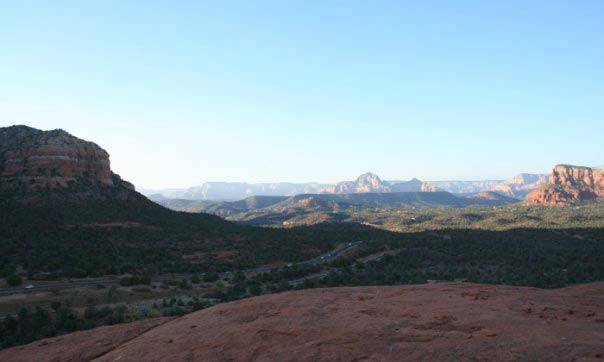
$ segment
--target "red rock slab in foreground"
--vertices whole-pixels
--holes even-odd
[[[521,360],[572,361],[604,361],[604,283],[595,283],[554,290],[544,290],[532,288],[458,283],[424,285],[315,289],[262,296],[225,304],[190,314],[158,326],[125,342],[93,360],[98,361],[397,361],[441,361],[458,360],[517,361]],[[40,346],[44,341],[0,352],[0,360],[54,360]],[[75,335],[63,336],[63,342],[47,348],[55,351],[63,345],[76,348]],[[88,331],[91,345],[103,334],[98,330]]]
[[[90,361],[105,354],[132,339],[150,330],[167,322],[173,318],[155,318],[124,324],[100,327],[90,330],[77,332],[66,335],[36,341],[24,346],[14,347],[0,352],[0,361],[5,362],[54,361]]]

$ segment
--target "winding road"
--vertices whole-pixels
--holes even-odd
[[[42,291],[46,291],[77,288],[84,287],[94,287],[98,285],[107,286],[120,285],[120,277],[111,277],[109,278],[83,279],[61,282],[43,282],[40,284],[36,284],[29,288],[25,286],[6,288],[0,288],[0,294],[7,294],[28,293]],[[362,241],[357,241],[346,244],[327,253],[305,261],[287,264],[287,266],[310,266],[330,262],[346,251],[364,242]],[[182,280],[191,278],[193,274],[172,274],[153,277],[151,282],[166,282]],[[279,267],[261,267],[260,268],[248,269],[242,271],[247,274],[254,274],[273,271]],[[221,277],[231,275],[237,271],[220,272]]]

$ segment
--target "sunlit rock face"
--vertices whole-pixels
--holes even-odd
[[[43,131],[25,126],[0,127],[0,189],[7,191],[31,191],[62,188],[79,184],[94,184],[107,187],[113,187],[116,177],[111,173],[109,155],[104,149],[93,143],[79,139],[62,130]]]
[[[562,165],[557,165],[554,168],[547,184],[529,194],[526,199],[526,203],[530,205],[565,205],[575,203],[581,201],[604,197],[604,171],[600,168],[592,168],[580,166]]]

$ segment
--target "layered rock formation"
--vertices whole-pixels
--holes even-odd
[[[245,183],[207,182],[202,185],[185,189],[140,190],[154,201],[162,201],[166,199],[203,200],[239,200],[252,196],[293,196],[301,194],[339,194],[362,193],[413,192],[432,192],[445,191],[456,194],[474,194],[485,191],[494,191],[513,198],[522,199],[531,191],[547,182],[548,175],[540,174],[520,174],[509,180],[463,181],[438,181],[424,182],[415,178],[408,181],[386,181],[371,173],[367,173],[360,176],[354,181],[346,181],[333,184],[309,183],[261,183],[257,184]]]
[[[333,189],[326,188],[320,193],[334,193],[339,194],[362,193],[379,193],[402,192],[432,192],[443,191],[431,183],[423,182],[415,178],[408,181],[400,182],[387,182],[382,180],[376,175],[369,172],[358,177],[355,181],[343,182],[337,183]]]
[[[597,168],[592,168],[580,166],[564,165],[557,165],[554,168],[547,184],[527,195],[526,203],[530,205],[566,205],[581,201],[594,199],[604,197],[604,170]]]
[[[598,189],[604,187],[604,173],[602,169],[596,168],[593,169],[588,167],[564,165],[557,165],[554,169],[549,179],[549,184],[560,185],[564,187],[588,188],[595,189],[595,191],[602,191]]]
[[[448,181],[430,181],[430,183],[441,190],[456,194],[474,194],[479,192],[493,190],[493,188],[505,182],[504,180],[492,180],[470,181],[450,180]]]
[[[389,192],[390,190],[389,186],[384,182],[376,175],[372,173],[368,172],[359,176],[355,181],[339,182],[341,183],[336,184],[332,192],[328,188],[321,193],[336,193],[340,194],[353,193],[361,193],[384,192]]]
[[[140,190],[152,200],[161,201],[168,199],[207,200],[240,200],[252,196],[293,196],[303,194],[340,194],[365,193],[412,192],[433,192],[442,190],[432,183],[423,182],[415,178],[409,181],[401,181],[391,182],[383,180],[373,173],[365,173],[353,181],[345,181],[334,184],[310,183],[260,183],[256,184],[244,183],[212,182],[206,182],[202,186],[192,187],[188,189]]]
[[[79,139],[62,130],[43,131],[25,126],[0,127],[0,190],[7,191],[33,191],[63,188],[81,183],[95,184],[106,187],[112,187],[121,182],[111,171],[108,153],[96,144]]]
[[[169,321],[164,319],[105,327],[38,341],[28,345],[0,351],[0,360],[7,362],[30,361],[342,361],[599,361],[604,354],[604,283],[595,283],[554,290],[507,286],[455,283],[400,286],[313,289],[267,295],[219,305]]]
[[[532,174],[522,173],[498,185],[495,185],[491,190],[507,196],[520,199],[524,198],[527,194],[536,189],[547,182],[548,178],[548,175],[542,174]]]
[[[431,183],[427,182],[423,182],[421,185],[420,190],[420,192],[438,192],[443,191],[435,185]]]

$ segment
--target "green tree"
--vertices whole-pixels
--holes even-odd
[[[46,336],[46,330],[50,321],[50,316],[47,310],[37,307],[32,316],[32,331],[33,339],[37,339],[42,338]]]
[[[203,278],[204,282],[208,282],[208,283],[217,281],[219,278],[219,277],[218,273],[214,272],[208,272],[203,275]]]
[[[199,284],[201,280],[200,279],[199,275],[198,274],[194,274],[191,278],[191,283],[195,284]]]
[[[256,296],[262,294],[262,289],[260,284],[258,283],[252,283],[250,287],[249,286],[249,291],[251,295]]]
[[[18,313],[17,322],[18,320],[17,337],[20,343],[29,343],[32,339],[32,324],[31,315],[28,309],[24,307],[21,307]]]
[[[7,283],[10,287],[14,287],[18,286],[22,284],[22,280],[21,277],[15,274],[11,274],[7,279]]]
[[[236,284],[237,283],[244,281],[246,278],[245,274],[240,270],[238,270],[235,274],[233,280]]]

